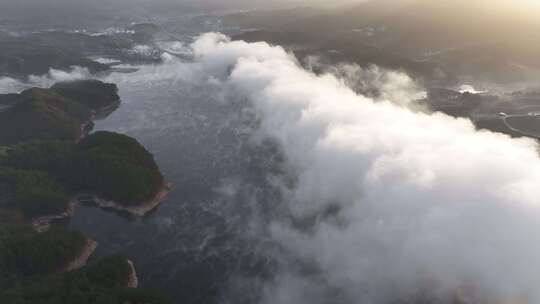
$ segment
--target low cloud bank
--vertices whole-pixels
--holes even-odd
[[[80,80],[91,78],[91,74],[87,68],[76,66],[72,66],[70,71],[57,70],[51,68],[47,74],[39,76],[31,75],[28,80],[29,84],[40,87],[48,87],[52,86],[55,82],[64,82]]]
[[[280,272],[264,288],[262,303],[390,303],[430,299],[438,303],[453,303],[456,299],[466,303],[539,303],[540,261],[540,163],[537,144],[531,139],[513,139],[499,134],[476,131],[470,121],[411,110],[396,94],[381,95],[377,100],[355,93],[344,80],[330,74],[318,76],[301,68],[294,58],[281,48],[261,43],[232,42],[221,34],[205,34],[192,45],[197,68],[214,85],[222,86],[228,95],[250,100],[260,123],[256,136],[274,139],[282,148],[288,167],[296,176],[296,183],[282,189],[291,215],[274,220],[270,228],[271,236],[288,255]],[[385,87],[389,81],[383,79],[378,87]],[[395,91],[409,92],[399,87]]]
[[[207,83],[210,91],[222,94],[222,102],[246,100],[258,123],[253,139],[272,139],[280,146],[290,175],[295,178],[283,181],[282,193],[287,213],[274,218],[270,225],[256,231],[266,231],[282,251],[276,255],[278,270],[271,278],[261,283],[261,304],[374,303],[412,303],[429,300],[433,303],[540,303],[540,205],[540,162],[537,142],[527,139],[512,139],[503,135],[476,130],[470,121],[419,111],[412,102],[421,91],[405,74],[371,68],[366,71],[353,66],[337,67],[322,76],[303,69],[294,57],[281,48],[262,43],[233,42],[223,35],[213,33],[200,36],[185,52],[193,55],[194,62],[186,62],[168,55],[162,64],[142,66],[138,72],[131,74],[114,73],[103,80],[149,89],[169,88],[185,82]],[[66,78],[58,73],[33,80],[42,83]]]
[[[80,80],[92,78],[92,75],[87,68],[77,66],[73,66],[70,70],[66,71],[54,69],[51,68],[47,74],[41,75],[30,75],[26,81],[23,81],[8,77],[0,77],[0,94],[15,93],[31,87],[36,87],[47,88],[58,82],[63,82]]]

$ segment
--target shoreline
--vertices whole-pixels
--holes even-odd
[[[81,141],[93,130],[94,126],[95,117],[96,115],[94,111],[91,111],[91,115],[88,119],[88,120],[82,122],[80,126],[80,132],[79,136],[75,139],[75,142],[78,143]]]
[[[87,120],[82,122],[80,126],[80,135],[75,140],[77,143],[81,141],[92,132],[94,128],[94,124],[96,120],[100,120],[109,115],[117,109],[121,104],[121,99],[119,99],[114,102],[108,105],[94,110],[90,110],[92,115]]]
[[[99,208],[107,209],[108,208],[118,211],[126,212],[131,215],[140,217],[144,216],[151,211],[157,208],[170,192],[172,189],[172,183],[164,182],[154,197],[150,200],[134,206],[128,206],[130,207],[123,206],[113,201],[109,201],[101,198],[96,195],[79,194],[74,196],[70,201],[66,210],[60,214],[54,215],[41,216],[30,220],[30,224],[37,232],[42,233],[48,231],[53,222],[69,219],[75,214],[76,204],[78,203],[85,204],[79,196],[87,195]]]
[[[68,208],[63,212],[57,215],[42,216],[31,220],[31,225],[36,231],[40,233],[45,232],[49,229],[52,222],[71,218],[75,212],[75,201],[71,200],[68,205]]]
[[[109,208],[117,211],[126,212],[131,215],[140,217],[144,216],[151,211],[157,208],[168,195],[172,189],[172,183],[164,182],[158,191],[153,198],[148,201],[137,204],[134,206],[123,206],[116,202],[104,199],[96,195],[88,195],[91,199],[98,207],[106,209]],[[84,204],[79,197],[77,199],[78,201]]]
[[[99,244],[95,241],[91,239],[87,239],[85,245],[82,249],[80,254],[73,260],[63,267],[61,268],[59,272],[69,272],[83,268],[87,263],[92,254],[94,253],[98,245]]]
[[[128,264],[130,269],[130,273],[128,277],[126,287],[129,288],[138,288],[139,282],[137,274],[136,269],[133,262],[132,261],[128,259],[127,262]]]
[[[93,110],[93,121],[100,120],[105,118],[112,113],[121,106],[122,101],[119,97],[119,99],[108,105],[102,107],[95,110]]]

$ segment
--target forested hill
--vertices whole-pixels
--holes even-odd
[[[156,292],[136,288],[136,271],[125,256],[115,256],[106,258],[80,269],[95,249],[95,242],[78,232],[67,230],[62,223],[54,223],[54,219],[68,219],[75,210],[73,197],[81,191],[94,193],[104,198],[115,201],[122,206],[134,206],[152,199],[161,188],[165,181],[152,155],[137,140],[125,135],[103,131],[90,134],[94,117],[99,113],[112,111],[121,103],[116,85],[93,80],[57,83],[51,89],[33,88],[17,94],[0,95],[0,303],[5,304],[69,304],[73,303],[90,304],[163,304],[169,302]],[[78,265],[72,269],[71,264]]]

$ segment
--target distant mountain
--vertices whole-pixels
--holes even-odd
[[[308,20],[312,18],[316,18],[324,14],[324,10],[308,7],[296,7],[298,8],[273,10],[255,10],[247,12],[240,12],[224,16],[223,20],[226,25],[235,25],[247,28],[255,28],[274,29],[278,30],[293,23],[298,20]]]
[[[60,48],[52,44],[47,43],[43,43],[38,39],[22,39],[18,37],[5,37],[4,39],[0,38],[0,48],[3,52],[0,52],[0,76],[20,77],[22,78],[32,74],[37,75],[46,74],[52,68],[66,70],[73,66],[79,66],[88,68],[90,72],[98,72],[107,70],[108,66],[88,59],[82,54],[64,48]]]
[[[315,16],[299,17],[289,23],[277,22],[267,27],[268,19],[281,20],[277,17],[269,18],[280,11],[255,18],[255,13],[248,13],[251,18],[236,16],[237,20],[252,19],[251,27],[260,27],[262,31],[255,33],[245,33],[236,37],[240,39],[246,38],[251,41],[263,40],[282,45],[289,45],[291,40],[299,41],[318,54],[330,52],[341,61],[353,61],[362,65],[375,64],[393,68],[401,68],[414,75],[420,72],[423,79],[432,79],[435,75],[438,81],[475,81],[504,84],[540,78],[540,3],[503,0],[494,1],[476,0],[437,1],[433,0],[377,0],[337,9],[327,10]],[[419,65],[435,66],[435,69],[417,69]],[[291,15],[290,11],[282,15]],[[365,56],[366,52],[373,55]]]
[[[110,67],[106,64],[97,62],[88,58],[104,57],[125,62],[161,62],[161,51],[155,43],[156,40],[169,38],[166,33],[162,31],[160,27],[151,23],[137,23],[125,28],[114,28],[95,33],[80,31],[49,30],[26,33],[12,34],[0,31],[0,77],[4,76],[23,79],[29,75],[40,75],[48,73],[50,69],[69,70],[74,66],[87,68],[92,73],[107,71]]]
[[[365,2],[356,5],[327,10],[318,15],[307,18],[298,18],[289,24],[283,25],[280,29],[285,30],[293,28],[298,31],[311,32],[315,31],[327,34],[332,33],[351,30],[379,24],[382,19],[406,7],[409,1],[404,0],[400,1],[394,0],[378,0]]]
[[[334,35],[343,32],[366,30],[380,28],[386,37],[398,38],[402,41],[413,43],[418,47],[433,48],[453,47],[494,40],[524,38],[540,38],[540,4],[528,4],[524,1],[514,1],[513,4],[507,0],[494,1],[476,0],[435,1],[431,0],[379,0],[366,2],[356,5],[338,9],[326,10],[314,15],[319,10],[307,9],[301,9],[270,11],[262,11],[231,15],[225,19],[235,18],[240,24],[249,19],[251,27],[272,28],[278,28],[282,31],[316,32],[322,35]],[[292,20],[286,24],[282,21]]]
[[[524,4],[507,5],[501,4],[506,1],[497,1],[487,2],[480,0],[466,1],[462,0],[452,1],[431,1],[421,0],[405,6],[379,21],[386,26],[390,33],[426,48],[438,48],[457,47],[466,45],[507,39],[540,38],[540,7],[536,7],[536,13],[532,7],[530,11],[526,10]],[[525,1],[514,1],[518,4]]]

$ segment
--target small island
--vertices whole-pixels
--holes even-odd
[[[85,80],[72,82],[58,83],[49,89],[33,88],[24,91],[18,94],[6,94],[0,95],[0,103],[4,106],[0,113],[0,145],[5,145],[38,140],[67,140],[78,141],[93,129],[93,120],[98,113],[109,110],[120,103],[116,85],[104,83],[96,80]]]
[[[102,82],[97,80],[79,80],[77,81],[57,83],[50,88],[50,90],[66,98],[74,100],[92,110],[94,114],[109,113],[118,107],[120,103],[120,97],[118,94],[118,88],[115,84]]]

